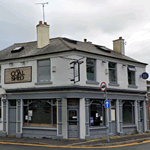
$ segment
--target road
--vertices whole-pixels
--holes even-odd
[[[150,150],[150,143],[145,144],[139,145],[126,147],[110,148],[95,148],[97,149],[93,148],[92,149],[90,148],[60,148],[56,147],[58,148],[48,147],[43,147],[31,146],[15,145],[6,145],[0,144],[0,150],[95,150],[93,149],[98,150],[96,149],[105,150],[109,150],[107,149],[112,150]]]

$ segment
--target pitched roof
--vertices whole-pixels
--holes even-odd
[[[145,63],[143,63],[129,57],[118,53],[104,46],[92,44],[87,42],[87,43],[82,42],[73,40],[67,38],[57,37],[59,38],[54,38],[50,39],[50,44],[42,48],[37,48],[37,41],[30,42],[26,43],[17,43],[5,49],[0,51],[0,61],[4,60],[21,58],[41,55],[54,53],[59,52],[69,51],[73,50],[96,54],[114,58],[121,59],[134,62],[143,64],[148,65]],[[20,51],[11,53],[12,50],[18,47],[22,47],[23,45],[24,49]]]

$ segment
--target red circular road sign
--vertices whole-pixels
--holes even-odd
[[[105,91],[107,87],[105,82],[102,82],[100,86],[101,91],[104,92]]]

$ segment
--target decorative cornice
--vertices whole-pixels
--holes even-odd
[[[7,92],[5,93],[10,93],[25,92],[36,92],[41,91],[39,92],[44,91],[75,91],[79,90],[84,91],[92,91],[101,92],[100,88],[98,87],[84,86],[74,85],[72,86],[63,86],[47,87],[42,87],[28,88],[24,88],[12,89],[8,89],[4,90]],[[107,88],[107,92],[111,92],[124,93],[141,94],[145,94],[148,92],[146,91],[136,90],[120,89],[111,88]]]

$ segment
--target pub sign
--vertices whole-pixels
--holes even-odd
[[[5,69],[5,84],[15,83],[30,82],[32,81],[32,68],[30,65],[29,67],[25,67],[15,68]]]

